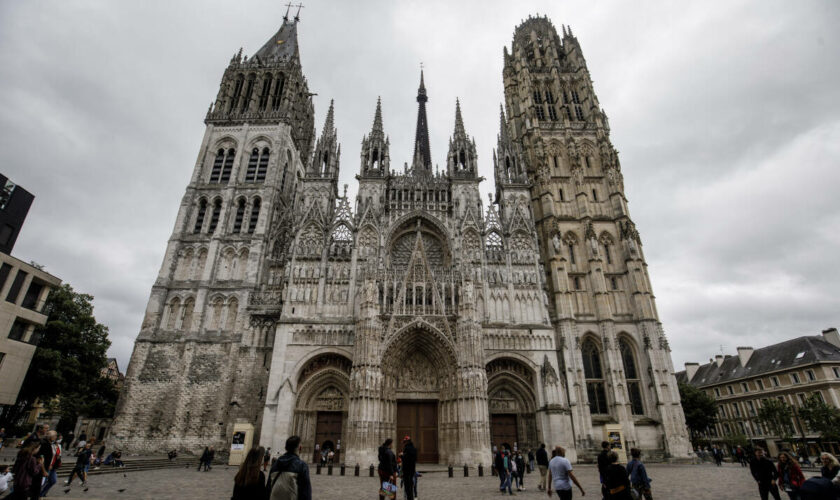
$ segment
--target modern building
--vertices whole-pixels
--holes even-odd
[[[480,195],[479,158],[455,95],[444,97],[454,105],[453,131],[441,170],[433,167],[425,103],[432,97],[420,72],[414,150],[393,153],[407,164],[394,163],[378,100],[371,129],[363,136],[355,201],[338,184],[340,150],[331,102],[320,137],[314,136],[314,109],[298,50],[298,19],[286,17],[277,33],[250,57],[235,53],[224,73],[217,97],[205,117],[206,129],[130,362],[111,437],[118,448],[139,452],[178,448],[193,451],[209,444],[227,450],[234,433],[254,433],[255,442],[280,450],[289,434],[300,434],[307,459],[329,447],[346,463],[375,464],[377,446],[388,437],[413,436],[422,462],[486,464],[493,446],[533,448],[542,442],[566,445],[571,460],[592,458],[607,437],[617,446],[642,448],[650,458],[685,458],[690,449],[667,339],[659,320],[638,232],[629,215],[618,156],[609,139],[609,123],[597,100],[578,39],[566,27],[559,33],[546,17],[529,18],[516,28],[511,48],[504,47],[504,101],[493,159],[495,193],[485,206]]]
[[[38,336],[35,330],[36,326],[45,324],[48,318],[41,312],[50,289],[60,286],[61,280],[37,267],[26,263],[5,253],[0,253],[0,381],[0,404],[5,405],[16,403],[20,387],[27,372],[38,342]]]
[[[34,198],[32,194],[10,180],[0,173],[0,253],[11,254],[16,241]]]
[[[772,455],[784,447],[791,448],[791,443],[783,442],[756,418],[759,410],[768,399],[775,398],[794,407],[792,423],[794,439],[799,445],[806,443],[812,455],[822,449],[835,453],[840,453],[840,445],[836,442],[821,442],[818,435],[808,428],[798,414],[798,410],[809,396],[815,395],[832,406],[840,408],[840,335],[836,328],[829,328],[817,336],[804,336],[761,348],[739,347],[736,355],[718,355],[707,364],[685,363],[685,371],[677,374],[678,379],[701,389],[718,402],[718,422],[708,431],[711,442],[730,442],[734,436],[744,436],[754,443],[766,447]]]

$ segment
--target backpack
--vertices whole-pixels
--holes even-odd
[[[272,487],[270,493],[270,500],[297,500],[298,496],[298,492],[297,473],[286,471],[284,472],[275,473],[277,474],[272,481]]]

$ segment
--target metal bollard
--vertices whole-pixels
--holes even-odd
[[[370,477],[374,477],[374,466],[375,465],[371,464],[369,470],[369,475]]]
[[[453,476],[453,467],[450,463],[448,466],[448,477],[452,478]]]
[[[478,467],[478,476],[483,478],[484,474],[483,464],[479,464]]]
[[[328,464],[327,469],[327,475],[332,475],[333,470],[333,466],[332,464]]]
[[[355,465],[354,474],[357,478],[360,474],[360,467],[358,463]]]
[[[320,463],[316,465],[316,475],[320,475],[321,473],[321,469],[322,467]]]
[[[343,462],[340,466],[340,476],[345,476],[345,465]]]
[[[469,477],[469,470],[467,464],[464,464],[464,477]]]

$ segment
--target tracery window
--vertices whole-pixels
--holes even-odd
[[[245,75],[241,74],[237,76],[234,86],[234,89],[231,101],[230,102],[229,111],[233,111],[236,107],[240,98],[243,85],[244,85],[244,76]]]
[[[619,339],[619,349],[621,354],[630,405],[632,414],[636,415],[640,415],[644,414],[644,410],[637,367],[632,347],[626,339]]]
[[[259,160],[259,163],[256,176],[256,182],[263,182],[266,177],[268,163],[270,154],[270,151],[267,147],[262,150]]]
[[[248,229],[248,234],[253,234],[255,231],[259,216],[260,208],[260,199],[256,198],[253,202],[250,217]]]
[[[533,93],[535,108],[536,113],[539,120],[544,120],[545,118],[544,109],[543,109],[541,93],[537,89]]]
[[[204,221],[206,213],[207,205],[206,199],[201,199],[200,201],[193,232],[196,234],[200,233],[203,226]]]
[[[220,218],[222,202],[219,198],[214,203],[212,214],[208,229],[208,233],[213,234],[218,224]]]
[[[590,338],[582,344],[582,353],[585,376],[590,409],[591,414],[608,414],[607,401],[604,383],[600,354],[598,347]]]
[[[244,97],[241,105],[240,112],[248,111],[253,92],[254,85],[255,79],[255,75],[251,73],[248,77],[245,89]]]
[[[266,176],[268,163],[270,155],[270,150],[266,147],[260,151],[259,148],[253,148],[249,158],[248,166],[246,171],[245,182],[263,182]]]
[[[209,182],[214,183],[219,181],[224,160],[225,150],[220,148],[217,152],[212,168]]]
[[[192,327],[192,322],[195,304],[195,300],[192,298],[188,298],[184,303],[183,317],[181,326],[181,330],[190,331]]]
[[[270,89],[272,82],[272,74],[266,74],[263,80],[262,90],[259,101],[259,110],[265,110],[268,103],[270,93]]]
[[[231,174],[235,155],[235,149],[231,148],[227,150],[224,163],[221,174],[220,182],[227,183],[230,179]]]
[[[245,200],[241,198],[238,202],[237,209],[234,222],[233,233],[240,233],[243,224],[245,209]]]
[[[166,328],[169,330],[174,330],[176,326],[176,322],[180,311],[180,300],[175,296],[170,303],[169,308],[169,312],[167,320]]]
[[[275,111],[279,110],[282,100],[282,95],[285,82],[285,77],[283,73],[279,73],[274,85],[274,92],[272,98],[272,109]]]

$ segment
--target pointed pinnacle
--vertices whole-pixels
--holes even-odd
[[[459,99],[456,97],[456,103],[455,126],[455,137],[464,136],[466,135],[460,107]]]
[[[373,126],[373,132],[382,132],[383,130],[382,116],[381,107],[381,97],[378,97]]]
[[[334,129],[334,101],[332,98],[331,100],[329,108],[326,119],[325,119],[323,131],[322,135],[326,135],[328,133],[332,133]]]

